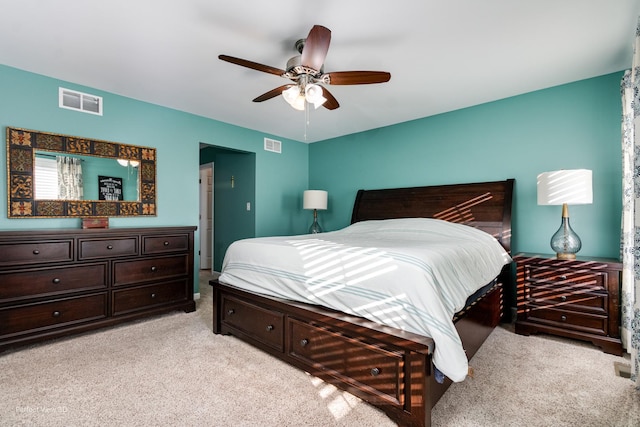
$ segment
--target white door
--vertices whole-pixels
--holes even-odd
[[[205,165],[200,165],[200,218],[199,222],[200,238],[200,269],[213,270],[213,265],[212,261],[213,257],[213,168],[213,162]]]

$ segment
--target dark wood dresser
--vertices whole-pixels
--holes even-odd
[[[30,343],[94,329],[173,310],[194,311],[194,227],[159,227],[151,228],[74,229],[9,231],[0,231],[0,351],[12,346]]]
[[[517,267],[517,319],[515,327],[516,333],[525,335],[540,332],[588,341],[602,348],[605,352],[618,355],[622,355],[622,347],[620,335],[620,290],[622,265],[619,261],[611,259],[578,257],[574,260],[561,260],[552,255],[540,255],[521,253],[514,257]]]

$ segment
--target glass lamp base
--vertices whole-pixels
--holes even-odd
[[[556,253],[558,259],[576,259],[576,254],[581,248],[581,241],[577,234],[572,229],[570,226],[568,217],[563,217],[561,226],[551,239],[551,247]]]
[[[322,227],[320,225],[317,221],[317,219],[314,219],[314,221],[312,225],[311,225],[309,229],[309,233],[312,234],[322,233],[323,231]]]

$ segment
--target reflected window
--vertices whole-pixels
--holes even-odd
[[[35,181],[34,186],[36,199],[47,200],[53,200],[58,199],[58,175],[56,157],[49,157],[35,156]]]

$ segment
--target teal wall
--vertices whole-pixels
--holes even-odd
[[[157,148],[157,216],[142,218],[112,218],[109,226],[167,226],[198,225],[199,209],[199,143],[203,143],[255,153],[255,236],[291,234],[292,230],[303,229],[306,217],[301,209],[294,210],[292,201],[299,199],[308,182],[308,144],[289,140],[174,110],[0,65],[0,131],[4,134],[9,126],[152,147]],[[6,174],[0,174],[0,188],[4,196],[0,198],[0,230],[15,229],[78,228],[81,220],[68,218],[54,219],[7,219]],[[104,103],[104,116],[99,116],[58,108],[58,86],[102,96]],[[282,140],[282,155],[262,150],[264,136]],[[6,165],[6,150],[1,149],[0,162]],[[200,266],[196,257],[196,272]],[[200,239],[196,236],[196,249]],[[235,227],[233,222],[226,227]]]
[[[329,231],[348,225],[356,189],[515,179],[513,251],[551,252],[547,242],[560,224],[560,207],[536,205],[536,175],[554,169],[585,168],[594,170],[594,204],[570,207],[572,225],[584,241],[581,255],[618,256],[621,188],[620,118],[621,114],[619,84],[622,73],[616,73],[535,92],[448,113],[308,145],[205,118],[0,65],[0,129],[10,126],[153,147],[158,150],[158,215],[150,218],[112,218],[111,226],[150,226],[197,225],[199,212],[198,186],[201,143],[251,154],[256,169],[251,172],[227,157],[216,158],[215,169],[227,175],[233,173],[242,191],[215,201],[236,210],[234,220],[224,226],[221,253],[230,240],[243,237],[305,233],[311,221],[310,213],[302,210],[301,192],[310,187],[329,191],[329,209],[319,213],[322,226]],[[58,108],[58,86],[98,95],[104,97],[104,116],[96,116]],[[81,224],[78,219],[7,219],[3,213],[0,217],[0,229],[55,228],[76,228]],[[264,136],[282,140],[282,154],[263,151]],[[6,174],[0,174],[1,210],[6,213]],[[0,161],[6,162],[6,150],[0,150]],[[246,201],[252,201],[252,212],[246,213]],[[223,186],[228,177],[219,178]]]
[[[621,208],[621,116],[620,83],[622,72],[551,88],[448,113],[312,144],[310,148],[309,187],[329,191],[329,209],[318,214],[325,229],[336,229],[348,225],[355,194],[359,188],[368,189],[500,180],[515,178],[513,250],[550,253],[549,240],[560,224],[561,206],[537,206],[536,201],[536,177],[541,172],[562,169],[585,168],[593,170],[594,204],[570,207],[571,224],[583,241],[581,255],[618,257]]]

